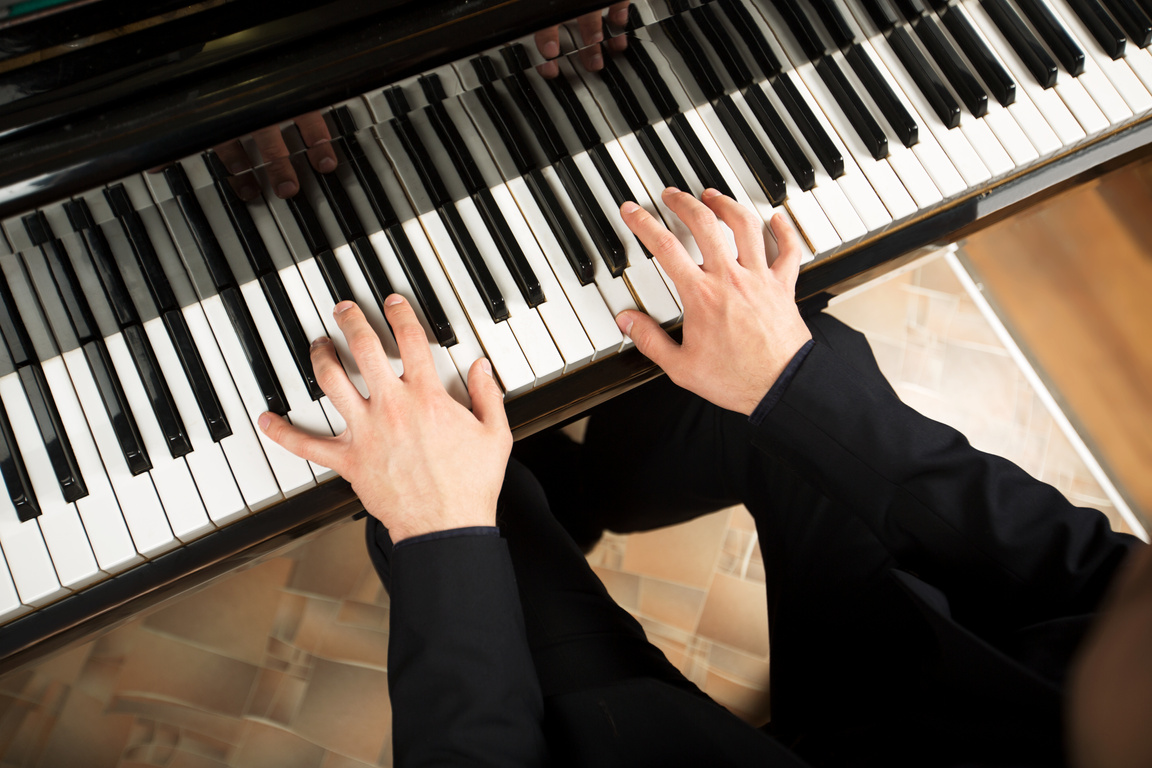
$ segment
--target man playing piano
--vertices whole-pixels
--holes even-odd
[[[1103,514],[1072,507],[1060,494],[1002,459],[978,452],[959,434],[904,407],[880,373],[862,336],[827,316],[802,319],[793,298],[799,263],[798,235],[777,217],[770,237],[738,203],[711,190],[701,200],[669,188],[664,201],[690,227],[705,260],[697,267],[674,236],[645,210],[627,203],[620,213],[673,279],[684,302],[683,342],[678,344],[641,312],[622,312],[618,324],[668,376],[615,400],[592,417],[586,441],[559,470],[528,449],[516,452],[538,469],[545,486],[516,458],[497,383],[484,359],[470,370],[471,413],[447,396],[435,376],[423,331],[406,301],[393,295],[384,308],[403,356],[404,376],[396,377],[358,307],[338,304],[336,317],[372,396],[365,400],[344,374],[330,342],[318,339],[311,352],[317,378],[349,426],[340,437],[314,438],[269,413],[260,420],[272,440],[348,478],[369,513],[369,552],[392,597],[389,667],[396,765],[453,764],[636,766],[809,765],[1152,766],[1152,557],[1130,537],[1111,532]],[[739,721],[688,682],[646,639],[640,625],[610,599],[558,518],[586,545],[605,527],[628,532],[680,521],[739,502],[752,511],[765,552],[773,661],[771,725],[761,731]],[[1112,581],[1120,585],[1090,636],[1089,625]],[[738,252],[731,253],[723,227],[731,228]]]

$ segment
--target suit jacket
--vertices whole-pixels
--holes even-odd
[[[814,346],[752,436],[754,447],[785,460],[830,498],[841,501],[896,555],[903,567],[890,575],[896,608],[880,622],[901,645],[890,681],[853,720],[839,710],[814,729],[790,730],[786,722],[776,740],[742,723],[700,694],[642,676],[543,700],[525,636],[508,550],[499,538],[466,536],[420,542],[395,550],[392,563],[392,607],[389,664],[396,764],[538,765],[549,761],[583,765],[807,765],[785,743],[817,765],[1060,765],[1061,688],[1064,671],[1117,567],[1137,541],[1112,532],[1103,514],[1073,507],[1061,494],[1003,459],[974,450],[958,432],[919,415],[822,344]],[[836,692],[812,691],[813,708]],[[774,663],[773,681],[789,672]]]

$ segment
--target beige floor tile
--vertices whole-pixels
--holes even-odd
[[[702,590],[653,578],[647,577],[641,580],[639,607],[641,613],[653,619],[690,632],[695,632],[707,592]]]
[[[290,588],[303,592],[341,600],[350,596],[360,587],[365,567],[368,562],[362,522],[351,521],[325,531],[323,535],[308,544],[308,557],[295,557],[297,562],[289,583]]]
[[[767,690],[769,681],[770,663],[768,656],[754,656],[730,647],[712,643],[709,649],[708,662],[710,667],[732,680],[754,687],[759,687]]]
[[[60,717],[60,726],[53,731],[44,750],[40,764],[44,766],[84,766],[94,768],[117,765],[123,752],[133,725],[133,718],[121,715],[106,714],[104,702],[79,693],[72,693]]]
[[[708,585],[726,535],[729,510],[724,510],[674,527],[636,534],[629,537],[620,570],[702,588]]]
[[[211,650],[222,655],[252,664],[259,664],[264,659],[267,638],[273,629],[276,619],[281,592],[292,572],[294,562],[285,558],[276,558],[234,574],[214,585],[211,590],[201,590],[173,605],[151,614],[144,621],[145,627]]]
[[[222,745],[229,745],[227,751],[242,740],[245,721],[236,717],[219,715],[197,708],[162,700],[152,696],[132,695],[119,695],[108,704],[108,713],[132,715],[170,724],[181,729],[183,739],[203,745],[203,749],[194,750],[212,757],[218,754]]]
[[[742,719],[758,727],[770,719],[770,703],[767,691],[758,687],[753,687],[730,679],[711,670],[701,686],[703,691]]]
[[[388,606],[349,600],[341,603],[336,618],[337,623],[372,630],[386,634],[389,626],[390,610]]]
[[[233,768],[321,768],[326,750],[287,730],[273,725],[253,721],[248,723],[246,735],[231,762]]]
[[[386,671],[387,665],[388,633],[352,626],[344,626],[334,629],[326,635],[316,655],[325,659],[345,662]]]
[[[230,768],[227,763],[223,762],[201,755],[182,751],[178,751],[166,768]]]
[[[765,585],[717,573],[709,590],[698,627],[699,634],[715,641],[762,656],[768,653],[768,633]]]
[[[593,566],[592,570],[602,582],[612,599],[620,606],[630,611],[635,611],[639,603],[639,597],[641,578],[634,573],[624,573],[619,571],[601,567]]]
[[[321,746],[364,761],[376,761],[387,740],[391,719],[391,709],[387,692],[387,675],[382,671],[317,658],[306,694],[291,725],[294,732]]]

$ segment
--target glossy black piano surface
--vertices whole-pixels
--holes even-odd
[[[0,332],[0,401],[0,462],[12,519],[0,526],[0,545],[7,555],[46,511],[78,504],[89,527],[99,493],[121,501],[151,475],[160,491],[145,500],[166,513],[176,503],[158,478],[203,484],[193,465],[207,445],[238,479],[236,493],[217,512],[149,522],[141,511],[129,523],[139,553],[107,531],[77,570],[70,597],[46,590],[35,608],[0,627],[0,671],[16,667],[358,510],[347,484],[303,465],[263,467],[264,479],[245,476],[241,440],[252,414],[268,408],[339,431],[306,364],[308,336],[324,332],[322,307],[346,297],[371,306],[398,289],[419,305],[446,382],[468,355],[489,354],[509,392],[507,409],[517,437],[555,426],[660,373],[634,350],[619,351],[610,315],[634,301],[676,329],[679,305],[643,249],[615,221],[615,207],[634,196],[653,202],[664,185],[723,188],[766,216],[783,209],[801,229],[810,253],[797,289],[805,310],[1035,201],[1145,153],[1152,100],[1152,55],[1130,41],[1121,57],[1090,35],[1065,0],[1047,0],[1057,27],[1030,24],[1036,3],[954,0],[903,16],[868,0],[820,0],[792,5],[765,0],[646,0],[634,3],[628,24],[608,23],[604,71],[592,73],[574,25],[561,31],[562,61],[544,67],[532,33],[598,7],[596,3],[549,0],[458,2],[284,2],[271,11],[253,0],[213,0],[190,6],[156,3],[148,14],[82,3],[0,28]],[[225,147],[238,136],[256,166],[250,133],[280,124],[301,191],[281,201],[270,187],[271,165],[233,177]],[[325,120],[338,170],[314,173],[292,120],[310,112]],[[91,475],[100,462],[125,466],[111,481]],[[209,325],[220,339],[217,353],[202,346]],[[230,374],[238,383],[230,395],[214,385]],[[30,433],[59,436],[29,450]],[[38,498],[46,476],[62,489]],[[78,372],[91,386],[64,387]]]

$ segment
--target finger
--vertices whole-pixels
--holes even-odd
[[[385,317],[391,327],[398,346],[403,366],[402,380],[413,382],[437,378],[427,335],[410,303],[398,294],[392,294],[385,299],[384,306]]]
[[[278,197],[287,198],[295,195],[298,190],[298,183],[295,172],[289,160],[289,153],[278,127],[271,126],[253,132],[252,137],[263,162],[267,165],[267,173],[273,189]]]
[[[213,147],[213,151],[231,174],[228,181],[236,195],[245,201],[252,201],[259,193],[259,187],[252,173],[250,161],[239,140],[232,140]]]
[[[612,53],[622,53],[628,47],[628,39],[627,35],[621,34],[609,38],[605,43],[605,44]]]
[[[737,260],[746,269],[767,272],[768,266],[764,238],[764,223],[759,216],[733,199],[711,189],[704,192],[703,201],[732,232],[737,248]]]
[[[617,323],[620,330],[634,342],[637,349],[669,374],[675,369],[680,347],[657,322],[643,312],[628,310],[617,315]]]
[[[778,213],[773,216],[770,223],[777,242],[778,254],[771,266],[771,270],[784,284],[794,288],[797,281],[800,266],[802,250],[801,246],[800,235],[788,220],[782,213]]]
[[[578,26],[583,45],[579,53],[580,60],[585,69],[590,72],[600,71],[603,67],[603,55],[600,43],[604,38],[602,19],[600,10],[578,17]]]
[[[534,37],[537,48],[540,54],[546,59],[553,59],[557,57],[560,51],[559,44],[559,26],[553,26],[537,32]]]
[[[296,118],[294,121],[300,132],[301,137],[309,149],[307,153],[311,166],[320,172],[327,173],[335,170],[337,162],[335,153],[331,143],[331,136],[327,125],[319,112],[311,112]]]
[[[665,189],[662,197],[665,204],[687,225],[695,240],[703,257],[703,268],[707,271],[723,271],[731,269],[734,258],[721,226],[712,210],[690,194],[670,187]]]
[[[266,411],[259,417],[258,424],[267,437],[293,454],[322,466],[330,468],[338,472],[341,457],[340,444],[332,437],[320,437],[308,434],[279,415]]]
[[[364,399],[349,378],[338,358],[335,347],[329,338],[321,337],[313,342],[310,349],[310,359],[316,380],[322,390],[346,421],[354,414],[356,408],[362,407]]]
[[[677,288],[682,290],[688,286],[691,281],[699,276],[699,269],[677,238],[665,226],[642,207],[633,202],[627,202],[620,207],[621,215],[626,225],[641,241],[673,281]]]
[[[629,8],[630,4],[629,0],[625,0],[622,2],[616,2],[609,6],[608,11],[608,16],[611,22],[623,28],[628,23],[629,17]]]
[[[378,336],[357,305],[350,301],[342,301],[334,307],[334,316],[337,324],[344,335],[350,352],[369,390],[370,396],[383,392],[384,388],[394,383],[398,378],[389,363]]]
[[[474,414],[481,423],[506,432],[509,428],[503,401],[503,393],[492,372],[488,359],[480,358],[470,367],[468,377],[468,388]]]

